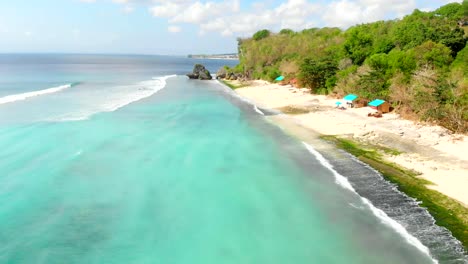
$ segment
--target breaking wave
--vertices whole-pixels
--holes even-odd
[[[50,121],[77,121],[86,120],[95,114],[102,112],[112,112],[125,106],[148,97],[163,89],[166,85],[166,80],[169,78],[176,77],[176,75],[169,75],[161,77],[154,77],[150,80],[139,82],[133,85],[119,87],[125,91],[123,92],[113,94],[109,99],[102,103],[100,103],[95,107],[91,109],[82,110],[78,112],[68,114],[52,118]]]
[[[73,84],[65,84],[67,85],[63,85],[46,89],[35,91],[17,94],[10,95],[6,96],[0,98],[0,104],[5,104],[28,99],[29,98],[43,95],[48,94],[59,92],[68,88],[70,88],[75,85]]]

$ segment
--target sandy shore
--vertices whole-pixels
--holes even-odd
[[[288,114],[287,116],[307,128],[325,135],[333,135],[346,136],[355,140],[384,146],[401,151],[402,154],[395,156],[387,156],[386,159],[407,168],[420,172],[422,177],[435,184],[428,186],[459,201],[468,207],[468,136],[453,134],[441,127],[425,125],[402,119],[396,114],[391,113],[385,114],[382,118],[368,117],[367,113],[375,111],[368,107],[358,108],[350,108],[343,110],[335,108],[335,103],[339,100],[320,95],[310,95],[307,89],[294,88],[289,85],[283,86],[262,81],[253,81],[249,86],[234,90],[240,95],[250,100],[260,107],[278,109],[288,107],[306,112],[301,114]]]

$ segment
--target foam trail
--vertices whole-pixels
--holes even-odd
[[[383,222],[386,225],[392,228],[404,238],[409,243],[417,248],[421,251],[426,254],[431,258],[434,263],[438,263],[439,262],[432,257],[428,248],[421,243],[417,238],[408,233],[408,231],[399,223],[393,219],[388,216],[385,212],[380,209],[375,207],[369,200],[363,197],[359,196],[363,203],[367,205],[373,214]],[[335,177],[336,183],[344,188],[349,190],[358,195],[359,195],[355,190],[350,183],[347,178],[337,172],[329,162],[317,151],[313,147],[306,143],[302,142],[309,152],[314,155],[319,162],[325,167],[331,171]]]
[[[317,151],[311,146],[306,143],[302,142],[311,154],[312,153],[321,164],[328,169],[334,174],[336,183],[344,188],[349,190],[357,194],[357,193],[350,183],[347,178],[338,173],[328,161]]]
[[[266,115],[255,105],[254,106],[254,110],[258,113],[262,115]]]
[[[28,98],[48,94],[55,93],[71,87],[72,87],[72,84],[67,84],[65,85],[59,86],[37,91],[28,92],[19,94],[15,94],[6,96],[0,98],[0,104],[3,104],[10,103],[22,100],[26,100]]]
[[[110,103],[105,105],[103,112],[111,112],[115,111],[120,108],[132,103],[140,100],[150,96],[154,94],[162,89],[166,86],[166,80],[169,78],[176,77],[176,75],[168,75],[170,76],[158,77],[154,77],[149,81],[143,81],[137,84],[145,87],[144,92],[137,94],[127,98],[128,100],[119,101]]]
[[[225,84],[216,79],[214,80],[223,87],[224,87],[226,92],[238,99],[248,104],[252,105],[254,110],[258,113],[264,116],[265,116],[265,112],[264,114],[257,106],[254,102],[246,98],[241,96],[237,93],[235,92]]]
[[[48,121],[80,121],[89,119],[93,115],[97,113],[104,112],[112,112],[118,109],[137,101],[141,100],[150,96],[154,94],[162,89],[166,86],[166,79],[175,77],[178,75],[167,75],[169,76],[158,77],[154,77],[150,80],[140,82],[134,85],[129,86],[137,93],[129,94],[122,94],[117,98],[111,101],[105,103],[101,105],[94,109],[86,110],[68,115],[53,118]]]

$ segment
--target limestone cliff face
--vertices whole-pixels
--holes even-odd
[[[195,64],[194,68],[192,72],[193,73],[188,73],[187,76],[191,79],[207,80],[211,80],[212,78],[212,77],[209,71],[203,65],[199,64]]]

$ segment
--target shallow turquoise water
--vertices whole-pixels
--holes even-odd
[[[189,72],[195,63],[203,63],[213,72],[222,64],[236,64],[231,61],[200,61],[177,57],[89,55],[33,55],[0,55],[0,263],[304,263],[432,263],[430,258],[373,213],[357,194],[338,185],[332,172],[326,168],[300,143],[269,123],[249,105],[234,97],[222,86],[215,82],[188,81],[184,76],[159,78],[166,75]],[[44,90],[71,83],[75,84],[59,91],[44,94]]]
[[[325,168],[297,141],[285,135],[250,108],[225,93],[222,87],[214,82],[189,81],[184,76],[167,79],[167,86],[152,96],[111,112],[94,114],[88,120],[55,122],[22,122],[0,126],[0,242],[0,263],[431,263],[430,259],[393,230],[379,221],[356,195],[336,184],[331,172]]]

